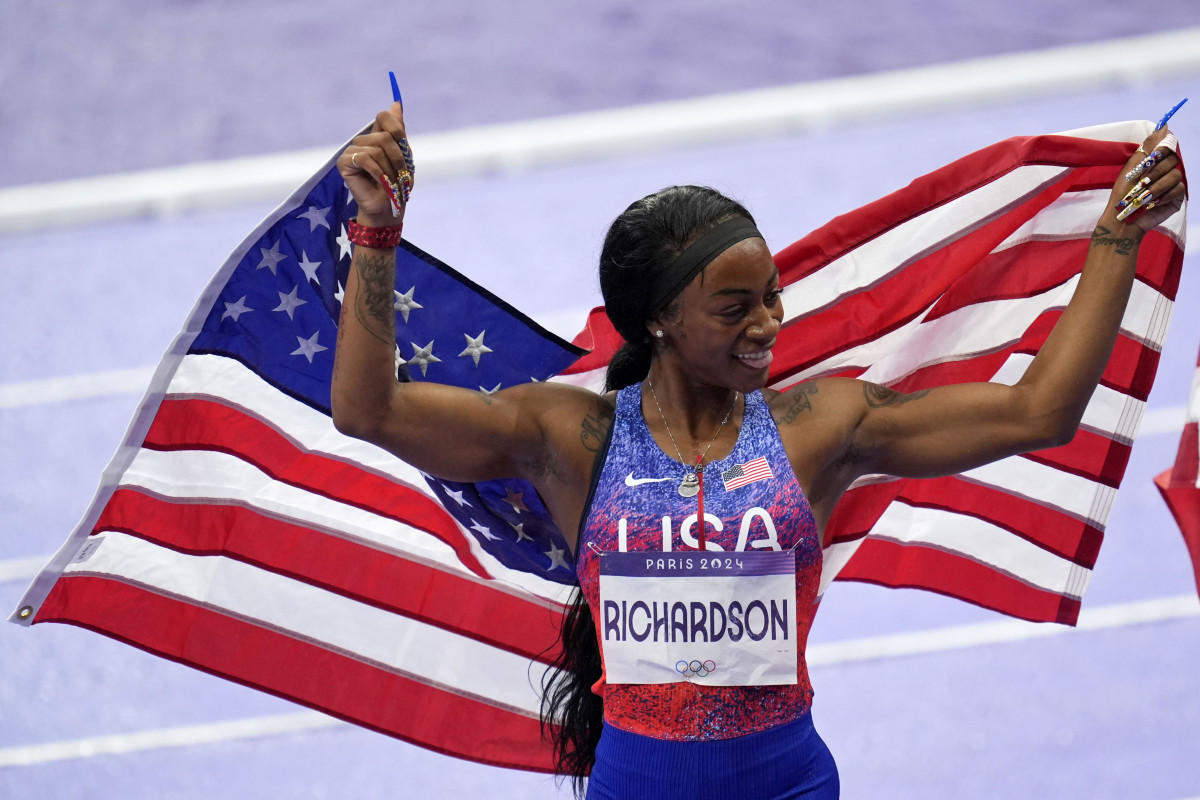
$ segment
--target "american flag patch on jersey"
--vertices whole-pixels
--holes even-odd
[[[746,463],[735,465],[722,473],[722,479],[726,490],[730,491],[760,480],[773,478],[774,476],[765,457],[759,457]]]

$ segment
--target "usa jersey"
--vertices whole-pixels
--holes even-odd
[[[658,684],[607,684],[603,676],[593,689],[604,698],[605,720],[622,729],[658,738],[691,741],[722,739],[762,730],[792,721],[809,712],[813,696],[803,652],[815,610],[821,565],[821,548],[812,510],[794,475],[770,411],[760,391],[746,396],[743,421],[734,450],[725,458],[705,465],[703,479],[707,550],[716,551],[794,550],[796,557],[796,633],[798,648],[796,684],[779,686],[702,686],[686,681]],[[594,619],[599,619],[599,553],[619,551],[653,551],[693,554],[698,550],[697,528],[698,498],[681,496],[678,490],[685,473],[685,466],[665,453],[652,438],[642,413],[641,383],[621,389],[603,464],[595,475],[577,550],[577,574]]]

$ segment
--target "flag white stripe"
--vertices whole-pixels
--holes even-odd
[[[105,532],[103,542],[84,563],[72,563],[64,575],[93,574],[115,577],[237,618],[248,619],[312,643],[409,674],[423,682],[439,684],[460,693],[491,700],[536,717],[540,701],[533,686],[541,671],[529,659],[422,622],[367,605],[328,591],[224,557],[185,555],[118,532]]]
[[[1036,215],[1027,221],[1007,238],[993,249],[994,254],[1036,239],[1086,239],[1090,237],[1109,194],[1109,190],[1086,190],[1064,193]]]
[[[977,227],[979,220],[995,213],[1067,172],[1069,168],[1038,165],[1020,167],[967,194],[960,196],[866,242],[817,271],[791,284],[782,291],[783,302],[790,315],[803,315],[828,306],[845,296],[864,291],[895,272],[913,258],[946,243],[961,234]]]
[[[274,480],[249,463],[223,452],[195,450],[154,451],[140,450],[122,477],[120,486],[143,488],[156,495],[174,499],[236,503],[303,526],[338,530],[383,549],[414,554],[461,572],[465,571],[448,545],[427,533],[383,516]]]
[[[1131,443],[1136,436],[1145,408],[1144,402],[1114,389],[1102,385],[1097,387],[1086,409],[1081,422],[1082,427],[1126,444]],[[1012,385],[1019,381],[1033,360],[1033,355],[1022,353],[1013,353],[992,378],[993,382]]]
[[[1005,494],[1018,495],[1039,505],[1103,527],[1108,514],[1096,515],[1096,509],[1110,504],[1117,492],[1104,484],[1017,456],[1012,456],[957,475],[975,484]],[[901,480],[893,476],[881,474],[867,474],[856,479],[849,489]],[[1061,497],[1056,491],[1074,492],[1072,497]]]
[[[1078,597],[1082,595],[1078,573],[1087,570],[1008,531],[978,518],[939,509],[916,507],[901,503],[891,503],[873,528],[870,536],[908,544],[931,546],[972,559],[978,563],[991,565],[1033,586]]]
[[[1081,597],[1090,577],[1090,570],[1047,551],[999,527],[978,518],[949,511],[891,503],[867,537],[832,544],[824,548],[820,590],[822,594],[866,539],[881,538],[902,544],[933,547],[991,566],[1027,584],[1052,592]]]
[[[235,359],[206,354],[185,356],[168,389],[177,396],[205,397],[242,409],[266,421],[276,430],[311,452],[380,474],[439,502],[418,470],[379,447],[341,434],[333,426],[328,416],[280,392]],[[508,568],[483,549],[471,534],[464,532],[462,537],[470,543],[474,555],[493,577],[556,602],[564,602],[568,595],[568,587],[533,574]],[[333,516],[320,523],[327,527],[342,529],[341,516]],[[447,514],[446,519],[462,531],[462,527]],[[382,523],[397,524],[387,518],[379,517]]]
[[[1025,223],[992,251],[996,253],[1035,239],[1085,239],[1090,237],[1110,195],[1110,189],[1092,189],[1065,193]],[[1182,242],[1185,236],[1186,214],[1176,214],[1156,229],[1170,236],[1177,242]]]
[[[304,527],[321,529],[320,535],[346,535],[387,552],[399,553],[438,564],[474,581],[478,577],[463,566],[450,546],[431,534],[395,520],[274,480],[253,465],[223,452],[191,450],[162,451],[140,450],[121,479],[120,486],[143,488],[164,498],[236,503]],[[479,547],[473,546],[472,551],[490,575],[496,578],[498,591],[506,584],[556,602],[564,602],[569,588],[525,572],[510,569]],[[447,514],[446,519],[461,530],[457,522]],[[476,540],[464,533],[464,537],[474,545]]]
[[[419,471],[381,448],[337,432],[329,416],[277,390],[236,359],[210,354],[185,355],[168,387],[168,395],[206,397],[247,411],[265,421],[307,450],[386,475],[410,487],[429,493],[427,485]]]
[[[1107,520],[1107,512],[1097,517],[1097,508],[1109,508],[1117,491],[1106,485],[1015,455],[961,473],[962,477],[975,483],[1006,493],[1020,495],[1046,507],[1060,509],[1079,519],[1088,521],[1103,529]]]
[[[883,384],[894,383],[921,368],[999,350],[1020,339],[1037,317],[1048,309],[1066,307],[1079,281],[1076,276],[1063,284],[1033,296],[980,302],[958,309],[930,321],[924,321],[929,309],[903,326],[863,343],[838,352],[796,374],[778,382],[775,388],[784,388],[809,378],[853,368],[868,367],[861,378]],[[1122,324],[1122,333],[1158,349],[1165,335],[1165,311],[1173,304],[1163,294],[1139,282],[1134,287]]]

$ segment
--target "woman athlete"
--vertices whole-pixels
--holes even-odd
[[[810,722],[811,692],[803,653],[819,576],[823,532],[838,499],[858,476],[879,473],[918,478],[958,473],[1012,455],[1070,442],[1111,353],[1130,293],[1142,236],[1178,210],[1187,191],[1173,150],[1161,147],[1145,177],[1154,201],[1119,220],[1116,207],[1133,184],[1121,177],[1093,234],[1078,288],[1045,344],[1015,386],[973,382],[905,394],[854,379],[822,377],[780,393],[764,388],[782,318],[778,270],[748,211],[712,190],[676,186],[633,203],[611,226],[601,255],[600,274],[607,314],[626,342],[612,361],[604,394],[554,382],[520,385],[492,394],[394,378],[394,249],[412,169],[401,108],[396,103],[346,149],[337,165],[357,204],[355,248],[341,316],[332,387],[333,418],[340,431],[376,444],[429,474],[463,483],[513,476],[531,481],[573,550],[582,590],[564,625],[563,679],[548,688],[546,709],[560,767],[591,798],[835,798],[838,793],[837,768]],[[600,661],[595,620],[605,586],[600,565],[618,551],[697,551],[772,553],[787,559],[795,588],[795,651],[781,681],[726,675],[718,683],[638,676],[643,668],[613,648]],[[1168,133],[1152,133],[1126,170],[1145,160]],[[737,661],[728,635],[712,665]],[[746,468],[757,471],[749,483],[726,477]],[[737,577],[752,592],[762,576]]]

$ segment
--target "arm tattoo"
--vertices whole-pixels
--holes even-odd
[[[812,410],[811,395],[818,393],[818,388],[816,382],[807,382],[794,387],[787,395],[791,398],[787,407],[779,419],[777,424],[789,424],[795,421],[803,412]]]
[[[921,398],[930,392],[929,388],[907,394],[899,392],[890,388],[867,382],[863,382],[863,393],[869,407],[876,408],[903,404]]]
[[[610,416],[598,416],[594,414],[587,414],[583,420],[581,430],[581,442],[588,451],[599,454],[603,447],[612,421]]]
[[[394,268],[391,257],[358,253],[353,262],[358,274],[358,295],[355,299],[354,308],[358,320],[371,335],[388,344],[394,344]]]
[[[1119,255],[1130,255],[1135,247],[1140,243],[1142,237],[1124,237],[1116,238],[1111,236],[1112,231],[1102,225],[1097,225],[1091,237],[1091,242],[1096,245],[1113,247]]]

